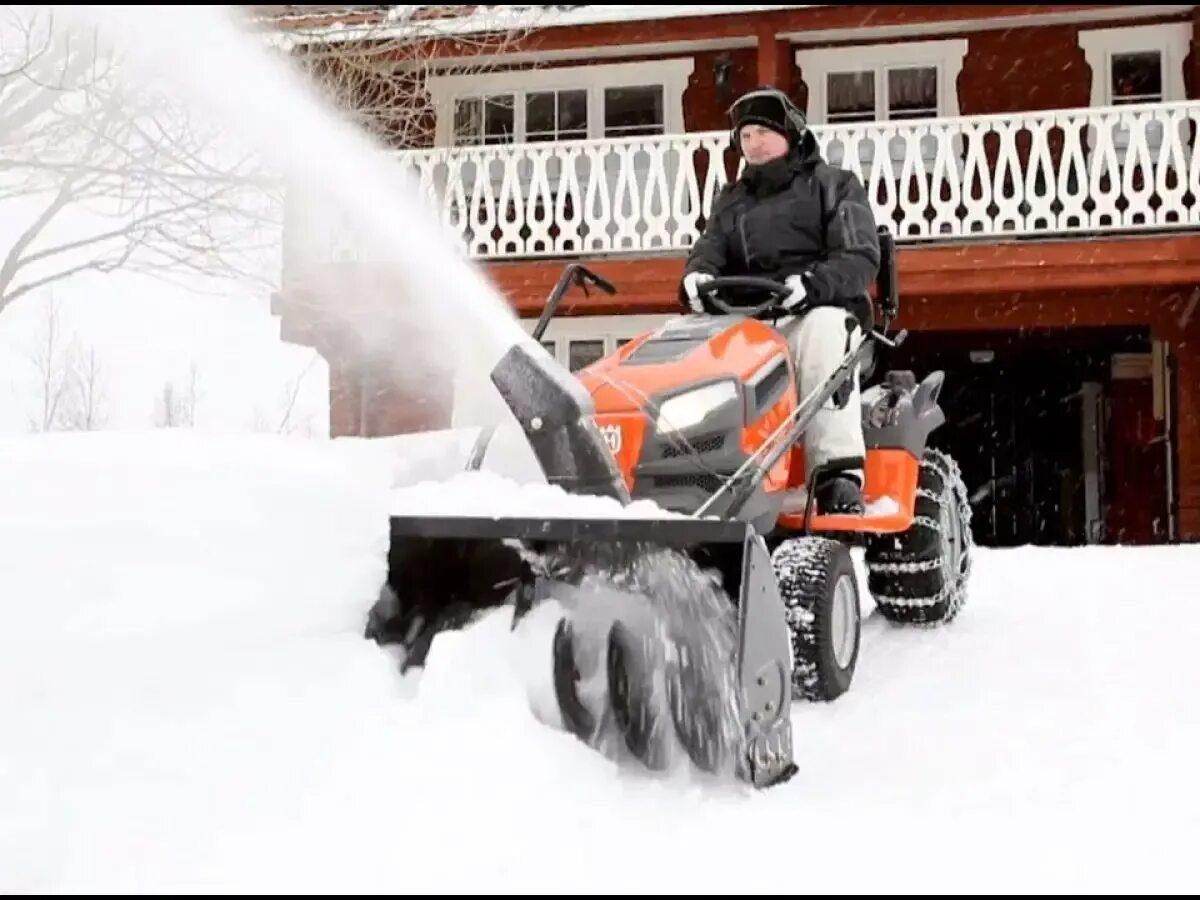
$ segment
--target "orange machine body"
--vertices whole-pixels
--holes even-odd
[[[752,455],[783,436],[798,403],[795,368],[783,333],[758,320],[722,317],[694,322],[682,319],[643,335],[576,374],[595,404],[595,419],[633,496],[659,499],[651,483],[657,477],[673,479],[670,484],[695,484],[711,494]],[[865,462],[864,515],[812,515],[808,524],[811,531],[897,533],[910,528],[914,516],[919,460],[901,447],[870,447]],[[759,489],[784,500],[776,526],[786,531],[804,529],[805,458],[802,438],[765,473]],[[719,412],[694,422],[697,414],[673,423],[670,413],[683,407],[670,401],[705,387],[709,402],[721,404]],[[685,510],[697,504],[679,502],[673,508]],[[720,445],[720,454],[707,453]],[[660,473],[673,466],[670,476]]]

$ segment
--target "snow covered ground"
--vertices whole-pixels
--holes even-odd
[[[1199,548],[980,551],[969,604],[952,629],[906,632],[868,618],[857,683],[836,705],[795,710],[799,776],[769,793],[624,773],[530,713],[529,679],[547,657],[548,619],[511,634],[503,612],[436,642],[425,673],[399,680],[389,656],[359,636],[383,571],[392,470],[379,444],[162,432],[39,436],[0,443],[0,891],[582,891],[813,892],[836,891],[1190,891],[1196,887],[1194,852],[1200,817],[1194,762],[1200,746],[1194,649],[1200,642],[1200,612],[1193,587]],[[465,479],[453,490],[468,503],[477,480]]]

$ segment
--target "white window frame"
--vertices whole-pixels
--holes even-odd
[[[525,94],[543,91],[587,90],[588,94],[588,139],[596,140],[604,138],[604,91],[610,88],[655,85],[664,87],[664,129],[667,134],[684,134],[683,96],[696,63],[692,56],[642,62],[545,68],[480,74],[448,75],[430,75],[427,80],[427,89],[437,111],[435,143],[438,147],[452,147],[455,103],[458,99],[484,95],[515,94],[514,129],[518,139],[513,143],[523,143],[525,131]]]
[[[876,121],[885,121],[887,96],[886,72],[893,68],[935,67],[938,71],[938,117],[958,117],[960,108],[957,83],[968,48],[967,39],[949,39],[945,40],[845,46],[799,50],[795,52],[795,60],[808,87],[808,122],[814,125],[826,125],[827,109],[826,86],[829,73],[873,71],[875,75]]]
[[[844,46],[797,50],[794,56],[808,90],[808,120],[811,125],[827,125],[827,82],[829,73],[870,71],[875,73],[875,122],[896,121],[898,125],[919,124],[922,119],[887,120],[887,71],[898,68],[932,67],[937,69],[938,97],[937,118],[957,117],[961,114],[957,83],[969,46],[968,39],[955,39]],[[873,159],[873,145],[860,144],[860,163],[866,171]],[[936,161],[937,141],[931,139],[924,154],[925,165],[928,170]],[[893,167],[903,164],[903,149],[892,156]]]

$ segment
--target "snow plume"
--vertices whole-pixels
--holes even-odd
[[[340,227],[353,237],[351,251],[357,265],[311,267],[285,253],[284,297],[299,322],[324,324],[338,336],[338,355],[354,357],[372,371],[376,388],[433,396],[453,381],[492,393],[487,374],[513,342],[528,340],[508,305],[438,221],[422,193],[397,162],[393,153],[368,138],[262,39],[237,24],[237,14],[224,7],[53,7],[59,26],[94,39],[120,62],[123,82],[148,85],[220,131],[225,152],[250,154],[280,191],[290,237],[299,229]]]

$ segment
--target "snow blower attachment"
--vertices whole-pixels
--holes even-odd
[[[436,633],[463,626],[480,611],[513,602],[516,622],[539,602],[553,598],[564,610],[548,660],[563,724],[581,739],[610,756],[631,755],[651,769],[668,768],[681,752],[706,773],[731,773],[759,787],[779,783],[792,775],[791,700],[833,701],[849,689],[857,663],[861,625],[859,587],[848,546],[861,544],[879,613],[893,622],[926,625],[950,622],[962,608],[970,565],[970,510],[957,468],[947,455],[927,446],[930,433],[945,421],[937,401],[943,378],[939,371],[918,382],[912,372],[890,372],[861,395],[866,458],[831,460],[825,468],[863,469],[865,510],[857,515],[824,512],[808,488],[803,437],[820,408],[849,403],[848,384],[856,371],[868,380],[879,348],[900,344],[885,333],[898,312],[894,241],[880,229],[882,257],[875,298],[885,324],[864,323],[867,336],[810,396],[799,397],[787,335],[789,316],[778,307],[787,287],[761,279],[717,278],[703,286],[705,302],[726,315],[684,315],[642,335],[572,377],[536,343],[570,283],[611,286],[578,265],[565,271],[531,340],[512,347],[490,374],[550,483],[571,493],[613,500],[614,517],[393,516],[388,585],[369,617],[368,637],[403,646],[407,665],[421,665]],[[758,306],[728,307],[716,294],[726,290],[766,294]],[[651,499],[659,514],[645,519],[629,504]],[[484,433],[468,467],[479,467],[491,433]]]
[[[792,774],[790,722],[791,651],[788,628],[765,541],[745,522],[677,516],[572,518],[392,516],[388,591],[372,611],[368,637],[405,646],[407,665],[421,665],[435,634],[462,626],[480,610],[515,600],[514,624],[538,602],[553,597],[567,612],[556,631],[551,662],[556,695],[565,727],[596,748],[613,756],[631,755],[653,770],[670,765],[677,747],[702,771],[734,774],[762,787]],[[599,429],[589,393],[533,343],[513,346],[492,372],[492,380],[515,415],[549,481],[570,493],[609,497],[627,505],[631,496]]]

